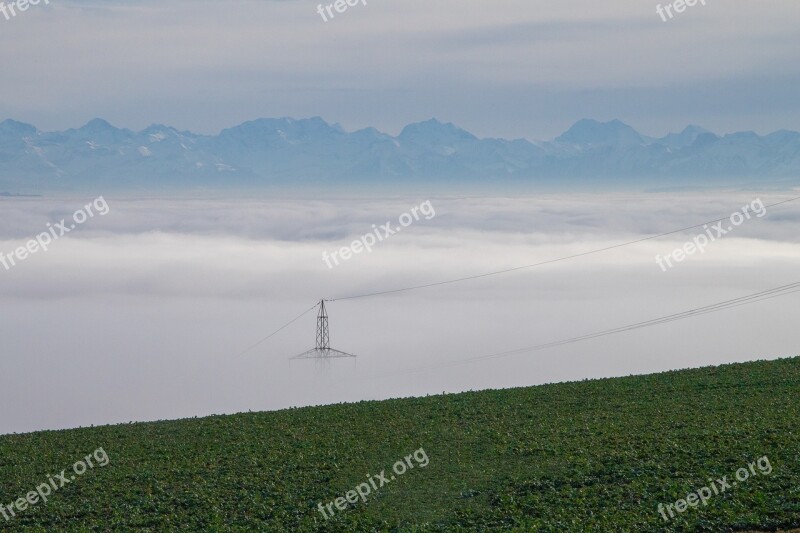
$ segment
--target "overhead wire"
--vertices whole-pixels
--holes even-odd
[[[800,291],[800,282],[793,283],[694,309],[627,325],[552,342],[483,355],[426,366],[401,372],[398,374],[411,374],[436,369],[463,365],[485,360],[502,358],[518,354],[544,350],[560,346],[662,324],[701,315],[729,309],[756,302],[783,296]]]
[[[474,275],[436,282],[400,288],[326,299],[331,302],[358,299],[409,291],[456,283],[509,273],[555,263],[599,253],[656,239],[679,233],[725,220],[730,217],[723,217],[717,219],[662,233],[613,245],[566,256],[543,261],[536,263],[525,265]],[[764,207],[765,210],[800,199],[799,195],[793,198],[774,203]]]
[[[730,217],[723,217],[690,226],[596,249],[530,264],[453,279],[401,288],[323,299],[330,302],[359,299],[415,290],[456,283],[509,273],[587,256],[664,237],[722,221]],[[650,321],[636,324],[563,341],[558,341],[556,345],[617,333],[616,329],[624,331],[646,327],[651,322],[661,323],[686,318],[695,314],[704,314],[713,310],[703,311],[699,309],[677,314],[679,315],[688,314],[678,317],[671,315]],[[239,353],[236,357],[240,357],[262,344],[319,306],[318,301],[316,304],[248,348]],[[764,210],[799,200],[800,196],[799,196],[764,206]],[[551,347],[552,342],[547,344],[511,351],[508,355],[521,351],[529,351]],[[459,364],[488,357],[505,356],[506,352],[458,361]],[[749,297],[743,297],[749,304],[749,298],[758,296],[761,292]],[[726,306],[733,301],[716,304]]]
[[[320,304],[318,301],[316,304],[282,326],[248,348],[244,350],[234,357],[238,358],[242,356],[265,342],[281,331],[295,322],[304,316],[308,313],[317,308]]]

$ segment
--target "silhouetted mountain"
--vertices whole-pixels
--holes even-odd
[[[608,146],[614,147],[641,146],[647,144],[644,138],[631,127],[618,120],[602,123],[589,119],[582,119],[573,125],[567,132],[556,138],[555,142],[577,145],[583,147]]]
[[[94,119],[82,127],[61,132],[43,132],[30,125],[11,120],[0,123],[0,189],[14,191],[80,189],[87,186],[128,189],[247,186],[321,184],[329,185],[407,181],[489,183],[501,180],[529,183],[541,182],[570,184],[571,180],[591,179],[597,183],[634,183],[641,178],[660,183],[725,180],[794,177],[800,175],[800,132],[780,131],[762,137],[750,131],[718,136],[696,125],[660,138],[648,138],[620,121],[601,122],[583,118],[553,141],[533,143],[526,140],[482,139],[454,125],[433,120],[407,125],[396,138],[370,127],[350,133],[317,117],[306,119],[257,119],[225,130],[214,136],[200,135],[157,124],[138,132],[117,128],[102,119]]]

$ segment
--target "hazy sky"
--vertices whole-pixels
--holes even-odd
[[[693,122],[721,133],[750,129],[763,133],[779,129],[800,129],[800,61],[800,3],[795,0],[708,0],[665,22],[656,14],[656,1],[563,0],[555,3],[528,0],[368,0],[324,23],[313,1],[232,0],[104,1],[50,0],[8,20],[0,16],[0,118],[15,118],[48,130],[76,127],[99,115],[118,126],[139,129],[156,122],[209,133],[258,117],[319,115],[350,130],[370,125],[393,134],[409,122],[435,117],[456,123],[482,136],[551,138],[580,118],[622,119],[647,135],[660,135]]]

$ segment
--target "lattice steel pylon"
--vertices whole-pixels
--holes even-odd
[[[348,357],[356,357],[356,355],[350,354],[336,349],[330,348],[329,331],[328,317],[324,299],[319,302],[319,311],[317,316],[316,347],[293,357],[293,359],[322,359]]]

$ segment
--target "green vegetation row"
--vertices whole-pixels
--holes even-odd
[[[381,531],[714,531],[772,531],[800,526],[800,358],[647,375],[512,389],[150,423],[142,423],[0,437],[0,505],[10,505],[46,481],[102,447],[109,459],[107,466],[90,468],[75,480],[7,521],[0,515],[0,529],[26,531]],[[766,455],[773,471],[754,476],[665,522],[657,508],[680,500],[724,475],[732,480],[736,471]],[[423,469],[421,462],[354,503],[347,502],[343,511],[334,502],[384,470],[387,479],[395,463],[422,449],[429,462]],[[326,520],[318,506],[333,502],[335,514]]]

